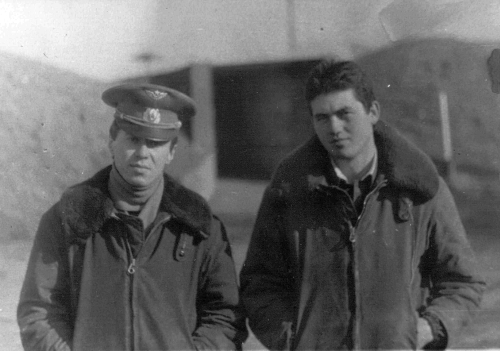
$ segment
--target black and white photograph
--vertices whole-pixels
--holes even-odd
[[[500,0],[0,0],[0,315],[0,351],[122,351],[213,350],[263,351],[280,350],[500,350]]]

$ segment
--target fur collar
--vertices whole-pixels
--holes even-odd
[[[107,219],[113,215],[114,207],[107,186],[111,166],[108,166],[86,181],[69,188],[64,193],[59,203],[59,209],[61,213],[63,224],[78,237],[84,239],[101,229]],[[170,213],[174,219],[179,221],[195,230],[201,237],[205,238],[209,235],[212,216],[209,206],[201,196],[181,185],[165,173],[165,183],[163,196],[160,206],[160,210]]]
[[[439,175],[433,161],[426,154],[405,138],[396,130],[384,122],[380,121],[376,124],[374,131],[375,141],[379,155],[379,169],[381,173],[385,175],[391,185],[395,187],[411,193],[414,197],[414,202],[425,202],[431,199],[436,195],[439,185]]]
[[[423,203],[433,198],[437,192],[439,184],[439,176],[436,168],[430,158],[394,129],[384,122],[380,121],[374,127],[375,142],[378,152],[378,169],[377,173],[381,175],[387,180],[388,186],[400,192],[408,194],[415,203]],[[319,184],[336,183],[335,176],[330,163],[327,152],[317,137],[313,136],[310,140],[296,150],[284,160],[278,169],[274,178],[277,187],[286,192],[293,182],[296,186],[305,186],[309,189],[313,189]],[[304,180],[308,184],[303,184]]]

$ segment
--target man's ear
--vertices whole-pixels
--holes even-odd
[[[174,158],[176,149],[177,147],[177,142],[176,144],[172,146],[168,145],[169,153],[167,156],[166,164],[170,164]]]
[[[371,121],[373,125],[377,123],[380,117],[380,110],[381,108],[379,102],[375,100],[376,101],[373,101],[371,106],[369,112],[371,119]]]
[[[109,137],[108,142],[108,148],[110,152],[112,159],[114,159],[114,154],[112,145],[114,141],[111,137]]]

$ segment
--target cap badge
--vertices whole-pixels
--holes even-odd
[[[159,109],[157,109],[147,108],[145,112],[143,114],[143,119],[147,122],[151,123],[158,124],[160,123],[161,117]]]
[[[146,94],[151,97],[151,98],[155,100],[159,100],[163,98],[169,94],[167,92],[163,92],[158,90],[153,91],[149,90],[145,90]]]

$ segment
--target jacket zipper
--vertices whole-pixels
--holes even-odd
[[[358,293],[359,287],[359,273],[357,265],[356,252],[356,241],[355,228],[350,221],[348,221],[349,227],[349,239],[351,243],[352,257],[353,282],[354,286],[354,321],[353,346],[353,350],[360,350],[360,323],[359,312],[360,298]]]
[[[131,275],[133,275],[135,273],[136,269],[136,259],[134,258],[132,258],[132,260],[127,270],[127,272]]]
[[[137,267],[136,262],[136,258],[133,257],[132,251],[130,245],[130,243],[125,238],[125,243],[127,250],[128,259],[130,263],[127,269],[127,273],[132,276],[136,271]],[[152,228],[150,232],[154,232],[158,227],[171,219],[173,217],[170,215],[166,216],[163,220],[159,222]],[[146,238],[145,243],[149,238],[150,237]]]
[[[131,334],[130,332],[131,342],[131,349],[135,349],[135,344],[134,323],[135,319],[134,298],[133,290],[134,286],[134,275],[137,270],[137,266],[136,259],[133,255],[131,247],[129,242],[125,237],[125,243],[129,264],[127,270],[127,272],[130,278],[129,281],[129,292],[130,316],[130,320],[131,324],[130,326]],[[151,229],[150,233],[154,232],[157,228],[165,223],[171,219],[172,215],[170,214],[160,221]],[[145,240],[146,243],[150,236],[148,236]]]
[[[372,195],[374,193],[386,185],[386,181],[384,180],[368,193],[363,201],[362,210],[356,221],[356,226],[352,225],[351,221],[348,221],[349,227],[349,241],[350,239],[353,255],[353,266],[354,282],[355,304],[355,314],[354,318],[355,322],[354,324],[353,347],[355,350],[359,350],[361,348],[360,341],[361,328],[359,315],[360,297],[358,292],[360,284],[359,273],[356,256],[356,235],[355,230],[357,226],[365,212],[365,208],[368,200]],[[354,203],[351,198],[352,203],[354,207]]]
[[[360,221],[365,211],[365,208],[368,200],[374,192],[379,190],[385,186],[387,182],[388,181],[384,180],[368,193],[363,201],[362,211],[361,212],[356,221],[356,226]]]
[[[127,269],[127,272],[129,276],[129,296],[130,318],[130,348],[132,351],[135,347],[134,322],[135,317],[133,301],[133,297],[134,275],[136,271],[136,260],[133,256],[131,248],[129,241],[125,238],[125,244],[127,251],[128,261],[130,262]]]

